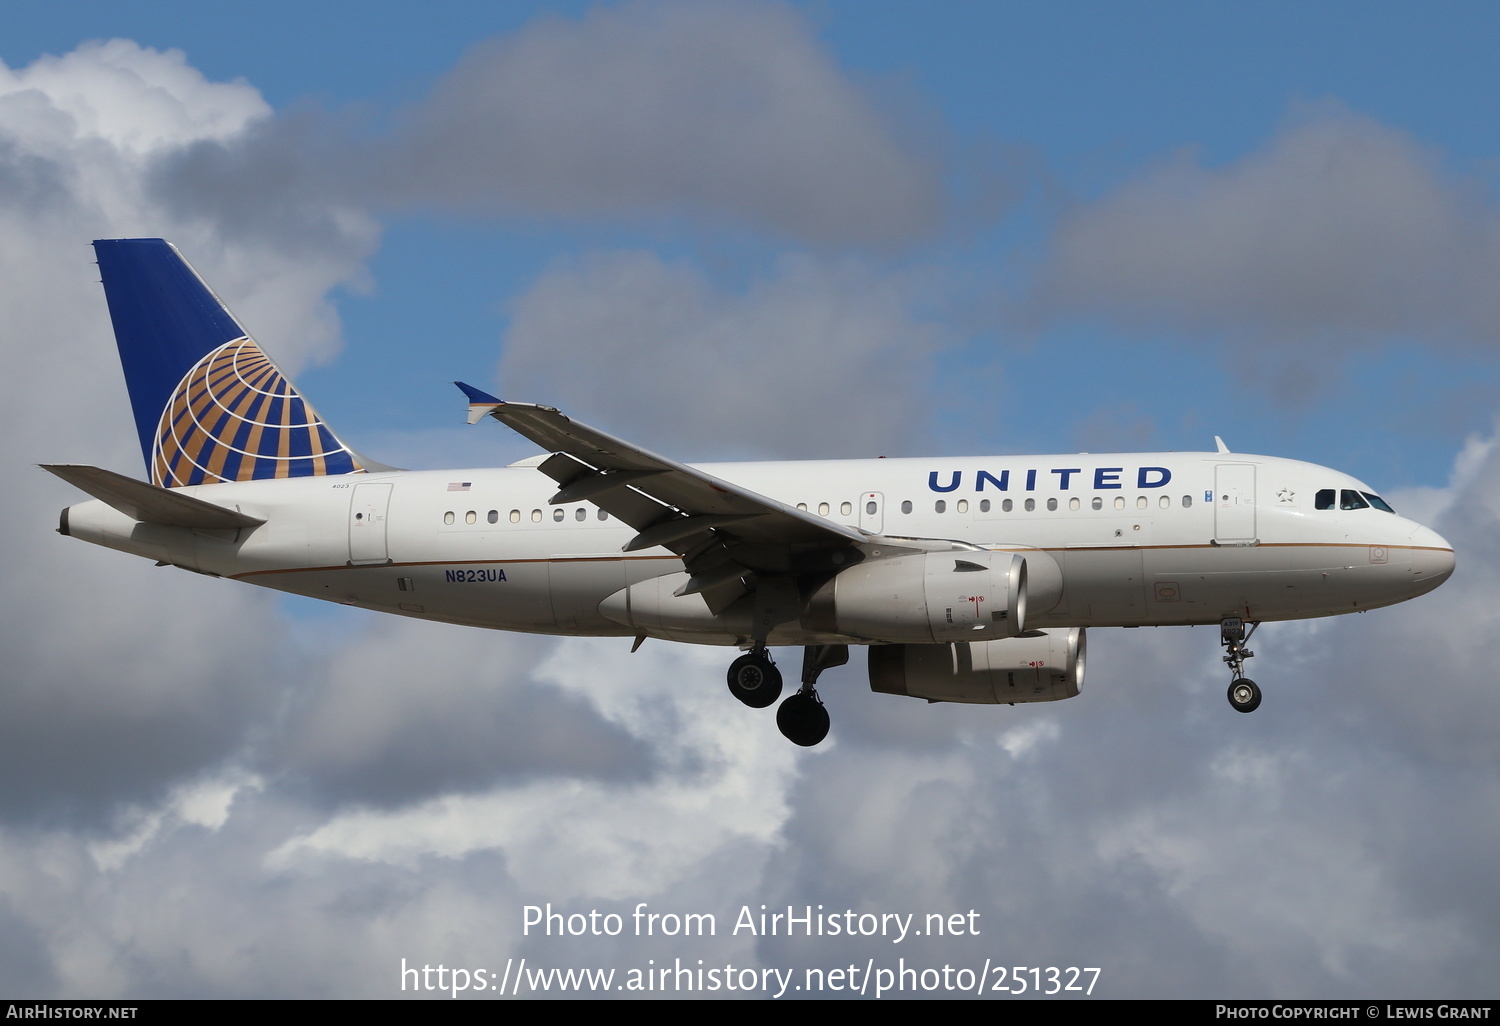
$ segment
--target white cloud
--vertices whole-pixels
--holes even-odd
[[[646,252],[597,253],[547,272],[514,304],[498,375],[506,396],[555,403],[584,420],[645,445],[682,456],[829,457],[904,454],[919,443],[926,416],[927,369],[941,332],[910,312],[915,282],[854,261],[828,262],[805,256],[785,256],[770,275],[737,294],[717,286],[690,263],[670,263]],[[681,452],[685,435],[696,439],[696,453]]]
[[[821,243],[886,243],[904,240],[935,225],[942,196],[936,163],[838,69],[801,14],[781,4],[729,2],[640,2],[594,7],[577,20],[546,18],[475,47],[424,102],[412,110],[388,175],[395,195],[440,206],[531,213],[580,215],[688,212],[738,218],[785,235]]]
[[[188,64],[181,50],[154,51],[127,40],[116,39],[100,43],[87,43],[60,57],[44,56],[25,69],[0,71],[0,100],[7,109],[6,125],[23,133],[29,148],[43,156],[71,157],[79,146],[100,142],[117,156],[142,158],[166,148],[201,140],[226,140],[239,135],[256,122],[270,116],[271,110],[254,88],[243,81],[213,84]],[[21,108],[37,120],[14,119]]]
[[[82,496],[34,467],[37,462],[92,462],[139,474],[140,461],[89,240],[145,234],[173,238],[240,311],[288,336],[278,351],[289,364],[337,343],[337,324],[325,293],[360,268],[347,254],[369,244],[369,227],[351,232],[342,261],[315,248],[298,258],[262,246],[238,247],[214,237],[209,223],[177,218],[152,200],[151,168],[156,157],[204,139],[223,139],[251,129],[269,110],[249,85],[209,83],[176,52],[156,52],[118,39],[15,70],[0,67],[0,229],[7,239],[0,261],[6,287],[0,297],[0,384],[10,423],[25,426],[0,440],[0,468],[14,485],[7,501],[3,557],[12,586],[2,600],[8,662],[0,803],[10,815],[95,821],[113,801],[148,802],[237,745],[254,719],[268,711],[277,663],[274,615],[265,599],[202,579],[93,551],[51,532],[59,509]],[[205,648],[239,656],[205,660]]]
[[[725,689],[702,686],[723,676],[724,650],[675,646],[632,658],[625,639],[576,640],[559,644],[528,686],[548,685],[583,696],[605,717],[648,745],[660,770],[652,779],[592,780],[553,776],[469,795],[444,794],[420,805],[387,813],[359,810],[340,814],[308,835],[292,839],[270,857],[272,866],[286,865],[310,854],[383,861],[414,867],[425,856],[455,858],[490,849],[502,851],[519,885],[562,901],[591,895],[620,899],[633,895],[658,896],[720,849],[744,840],[764,845],[774,841],[786,816],[785,789],[796,764],[795,753],[768,722],[769,714],[752,721],[750,711],[730,704]],[[557,739],[562,746],[588,743],[576,737]],[[520,730],[535,730],[536,723],[518,723]],[[670,847],[655,842],[672,837]]]
[[[241,790],[260,791],[265,783],[259,778],[239,771],[224,776],[190,780],[174,789],[162,806],[152,809],[133,807],[124,811],[118,818],[115,835],[88,845],[97,868],[106,871],[117,869],[128,859],[141,852],[166,829],[175,824],[194,825],[217,831],[227,822],[231,805]]]
[[[1224,166],[1206,167],[1187,152],[1096,201],[1082,203],[1064,213],[1039,274],[1032,303],[1047,316],[1101,315],[1141,331],[1165,330],[1272,346],[1304,346],[1311,341],[1338,349],[1387,342],[1412,333],[1441,345],[1493,344],[1500,339],[1500,302],[1490,284],[1500,272],[1500,214],[1478,186],[1446,171],[1440,156],[1398,130],[1330,103],[1303,108],[1264,147]]]
[[[153,151],[152,197],[161,207],[220,226],[241,242],[252,239],[337,251],[357,227],[354,207],[485,216],[689,224],[747,228],[816,247],[892,247],[936,232],[947,214],[947,149],[935,116],[861,87],[820,43],[809,20],[795,8],[772,2],[636,0],[615,6],[596,5],[577,18],[546,17],[475,46],[422,100],[396,113],[389,130],[360,126],[355,112],[332,115],[312,107],[272,117],[252,117],[237,131],[220,108],[174,110],[178,120],[196,114],[194,142],[170,154]],[[1018,175],[976,158],[963,168],[975,191],[972,214],[986,221],[1017,194]],[[113,130],[135,142],[151,119],[149,106],[137,103],[126,118],[111,108]]]

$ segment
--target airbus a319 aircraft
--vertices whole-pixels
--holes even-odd
[[[778,728],[795,744],[816,745],[830,728],[815,682],[824,669],[848,662],[850,645],[866,648],[872,690],[934,701],[985,704],[1054,701],[1079,695],[1089,627],[1218,624],[1234,710],[1257,709],[1262,690],[1243,674],[1247,641],[1260,622],[1336,615],[1398,603],[1431,591],[1452,574],[1455,553],[1438,533],[1398,515],[1367,485],[1336,471],[1293,460],[1218,451],[685,465],[575,421],[550,406],[505,402],[463,383],[471,424],[490,416],[538,445],[543,453],[504,468],[414,472],[383,466],[355,452],[327,426],[172,245],[158,238],[94,242],[150,482],[78,464],[45,468],[96,498],[62,510],[60,533],[192,571],[384,612],[495,629],[584,636],[651,638],[739,648],[728,670],[728,690],[747,706],[768,708],[783,692],[770,646],[803,646],[801,687],[777,709]]]

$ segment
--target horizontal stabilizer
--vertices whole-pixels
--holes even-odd
[[[142,482],[101,468],[81,465],[40,465],[45,469],[135,520],[163,526],[210,530],[231,530],[258,526],[266,521],[177,491]]]

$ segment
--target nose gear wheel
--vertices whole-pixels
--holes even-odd
[[[1240,678],[1231,683],[1228,690],[1228,699],[1231,705],[1236,711],[1244,713],[1252,712],[1259,707],[1262,697],[1260,689],[1255,682],[1247,678]]]
[[[1252,622],[1247,631],[1245,622],[1240,618],[1234,617],[1221,620],[1221,644],[1228,652],[1222,659],[1231,668],[1232,678],[1227,695],[1230,705],[1237,711],[1243,713],[1253,712],[1260,706],[1262,698],[1261,690],[1255,682],[1244,676],[1244,662],[1255,654],[1244,646],[1258,627],[1260,622]]]

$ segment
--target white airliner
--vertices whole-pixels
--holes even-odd
[[[821,670],[847,662],[849,645],[866,646],[872,690],[930,700],[981,704],[1053,701],[1080,693],[1087,627],[1218,624],[1231,675],[1228,700],[1241,713],[1257,708],[1262,692],[1243,672],[1247,639],[1259,622],[1326,616],[1390,605],[1430,592],[1453,573],[1455,553],[1436,532],[1399,516],[1367,485],[1336,471],[1303,462],[1229,452],[1100,454],[684,465],[579,423],[550,407],[501,401],[465,384],[471,424],[489,415],[537,444],[545,453],[503,468],[413,472],[382,466],[353,452],[329,429],[174,248],[160,239],[94,242],[151,483],[92,467],[56,464],[48,469],[96,498],[63,510],[59,532],[193,571],[380,611],[488,628],[554,634],[648,638],[739,647],[744,652],[728,669],[729,690],[751,707],[768,707],[783,690],[767,646],[803,645],[802,687],[777,710],[778,727],[798,745],[818,744],[830,721],[814,687]]]

